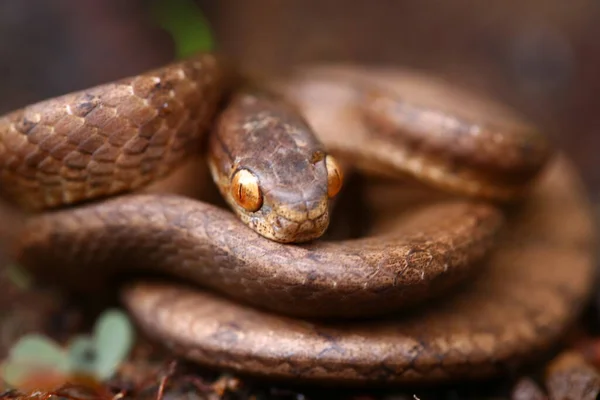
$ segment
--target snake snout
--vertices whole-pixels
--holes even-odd
[[[287,243],[304,242],[316,239],[323,235],[329,224],[329,202],[325,195],[312,200],[305,200],[297,202],[275,202],[276,205],[266,217],[267,222],[271,227],[273,239],[277,241]]]
[[[285,216],[277,215],[273,218],[272,225],[273,239],[280,242],[289,243],[298,243],[305,242],[317,239],[324,234],[329,225],[329,213],[327,209],[325,212],[315,218],[311,219],[306,218],[300,221],[296,221],[286,218]]]

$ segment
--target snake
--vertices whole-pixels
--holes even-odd
[[[0,181],[2,197],[27,215],[11,247],[15,260],[42,279],[85,294],[117,287],[123,304],[143,334],[178,356],[205,366],[264,378],[324,384],[401,384],[487,378],[509,373],[552,349],[575,321],[592,293],[595,231],[584,186],[569,158],[554,148],[547,137],[513,109],[433,75],[398,67],[379,67],[344,64],[301,66],[277,78],[248,77],[215,52],[205,52],[126,78],[31,104],[0,117]],[[348,236],[348,226],[369,219],[361,233]],[[334,236],[336,216],[346,235]],[[344,202],[357,207],[346,211]]]

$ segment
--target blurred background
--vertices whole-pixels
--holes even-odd
[[[600,2],[589,0],[534,0],[506,1],[448,0],[444,1],[364,0],[158,0],[154,1],[134,0],[0,0],[0,113],[31,102],[129,75],[163,64],[197,49],[217,49],[236,60],[249,70],[265,75],[281,72],[296,64],[317,61],[348,61],[376,64],[395,64],[424,69],[486,92],[519,109],[545,129],[576,162],[595,201],[600,200],[600,134],[600,24]]]

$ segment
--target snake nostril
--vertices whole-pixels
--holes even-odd
[[[310,159],[311,164],[315,164],[320,161],[321,161],[325,158],[325,154],[323,151],[317,150],[312,154],[311,161]]]

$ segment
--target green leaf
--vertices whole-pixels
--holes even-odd
[[[212,50],[213,46],[213,37],[208,22],[199,8],[192,0],[158,0],[153,3],[152,13],[160,26],[171,34],[176,46],[177,57],[181,58],[186,57],[198,52]]]
[[[69,364],[69,368],[70,372],[76,372],[91,375],[95,375],[97,366],[97,352],[95,340],[87,336],[78,336],[71,341],[68,348]]]
[[[96,359],[96,377],[101,380],[110,378],[116,371],[121,362],[125,360],[134,343],[134,328],[127,316],[119,310],[108,310],[101,315],[94,328],[94,339],[97,358]]]
[[[42,371],[53,371],[64,372],[68,371],[68,358],[65,351],[52,340],[42,335],[32,334],[23,337],[12,347],[8,355],[8,359],[2,366],[2,376],[5,381],[11,385],[16,386],[31,374]]]
[[[51,366],[62,371],[66,371],[68,367],[68,358],[65,351],[57,344],[52,340],[42,335],[36,334],[31,334],[23,337],[12,347],[9,353],[9,359],[25,363],[37,364],[41,366]]]

